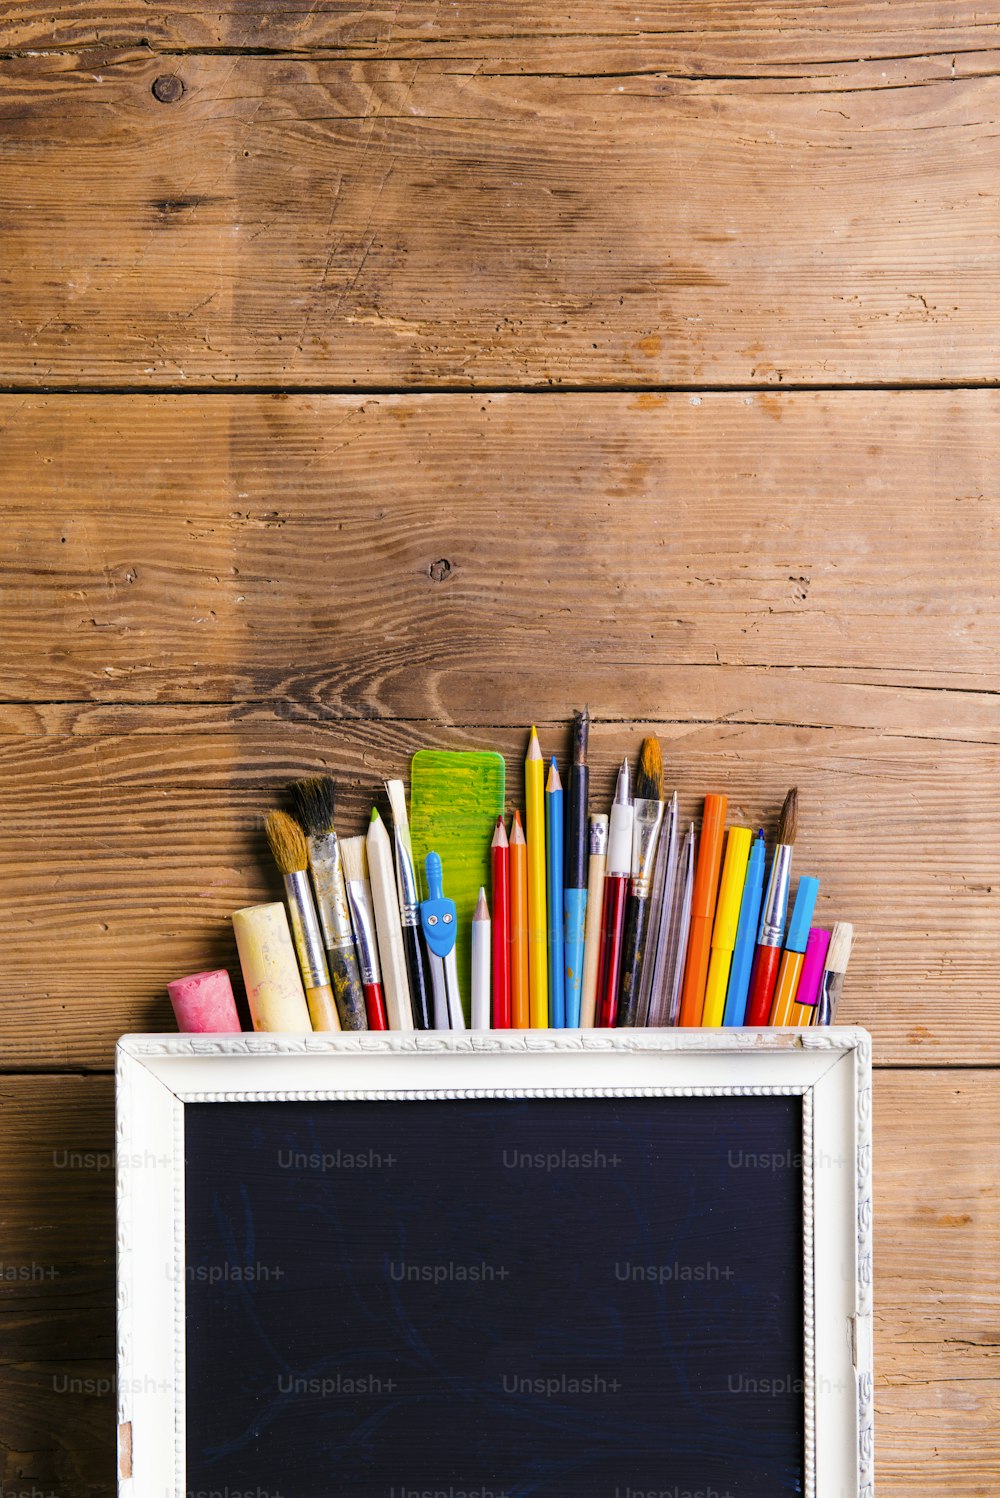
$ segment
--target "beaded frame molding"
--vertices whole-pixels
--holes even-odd
[[[802,1097],[803,1190],[805,1498],[873,1498],[871,1103],[871,1041],[864,1029],[836,1027],[826,1029],[414,1032],[288,1035],[134,1035],[118,1041],[116,1064],[118,1493],[123,1498],[186,1498],[185,1380],[184,1106],[190,1102],[236,1102],[523,1097],[795,1095]]]

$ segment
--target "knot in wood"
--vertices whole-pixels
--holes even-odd
[[[152,93],[158,101],[167,104],[175,102],[180,99],[185,90],[184,82],[175,74],[171,73],[158,76],[152,84]]]
[[[437,581],[442,581],[448,578],[452,572],[452,565],[449,560],[441,558],[431,563],[429,569],[429,574],[432,580]]]

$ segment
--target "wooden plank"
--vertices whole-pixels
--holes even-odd
[[[600,38],[538,61],[496,58],[470,39],[462,56],[375,61],[132,51],[24,54],[0,63],[0,112],[8,209],[0,232],[5,316],[0,325],[0,366],[9,385],[404,385],[681,385],[996,380],[1000,375],[993,129],[1000,103],[996,25],[985,30],[994,51],[951,49],[924,56],[897,32],[892,57],[860,41],[826,64],[795,58],[755,68],[756,28],[740,33],[725,71],[702,70],[695,36],[684,38],[693,55],[680,73],[606,51]],[[176,103],[159,103],[151,87],[162,76],[179,77],[185,90]],[[933,7],[907,7],[922,39]],[[855,8],[863,34],[874,25],[875,6]],[[967,8],[958,23],[967,41],[976,32]]]
[[[600,717],[850,727],[902,735],[996,742],[998,594],[982,583],[1000,567],[1000,541],[992,478],[1000,466],[1000,393],[933,393],[335,397],[0,397],[6,499],[2,505],[7,657],[3,696],[13,702],[277,704],[303,717],[390,717],[482,723],[521,724],[527,713],[552,722],[588,696]]]
[[[521,802],[524,732],[490,727],[454,729],[391,721],[235,724],[226,731],[155,729],[153,715],[133,710],[142,732],[62,736],[22,733],[0,736],[0,814],[8,854],[0,880],[0,943],[6,955],[0,985],[0,1065],[7,1070],[110,1066],[114,1042],[122,1031],[173,1029],[164,984],[187,972],[225,965],[240,982],[229,918],[234,908],[282,895],[261,832],[261,816],[296,774],[330,770],[340,783],[340,829],[361,832],[384,775],[406,774],[411,753],[423,746],[496,748],[508,757],[508,806]],[[695,728],[660,724],[671,786],[679,788],[684,817],[695,817],[707,789],[728,791],[732,820],[773,831],[787,785],[798,783],[802,808],[795,869],[820,876],[819,920],[852,919],[859,931],[840,1018],[871,1028],[882,1063],[978,1064],[1000,1060],[996,906],[1000,891],[995,849],[1000,845],[1000,750],[989,746],[933,744],[825,731],[760,728]],[[610,803],[615,768],[624,752],[636,753],[645,724],[594,726],[593,806]],[[544,749],[566,756],[568,730],[542,726]]]
[[[1000,1075],[996,1071],[899,1073],[879,1072],[875,1080],[876,1258],[876,1426],[880,1498],[984,1498],[983,1475],[1000,1466],[996,1323],[999,1307],[994,1268],[1000,1243],[1000,1201],[992,1159],[982,1143],[991,1137],[1000,1105]],[[109,1498],[113,1485],[113,1196],[111,1086],[109,1078],[0,1078],[0,1115],[7,1147],[0,1154],[0,1188],[5,1230],[4,1264],[25,1274],[0,1280],[0,1324],[5,1342],[0,1387],[5,1422],[0,1474],[11,1493],[37,1488],[76,1498]]]
[[[705,0],[695,10],[684,0],[658,0],[640,7],[625,0],[584,0],[563,12],[518,0],[489,0],[488,4],[457,3],[442,7],[436,0],[360,3],[356,0],[281,0],[280,4],[249,3],[245,0],[175,0],[169,7],[152,7],[137,0],[78,0],[69,7],[22,0],[3,15],[5,49],[146,45],[150,48],[332,50],[352,56],[450,56],[491,45],[498,55],[535,58],[547,48],[565,49],[576,41],[593,49],[632,48],[636,56],[662,65],[668,57],[681,67],[706,56],[750,68],[761,53],[770,66],[788,57],[815,59],[980,50],[997,40],[998,28],[973,0],[941,6],[938,0],[894,0],[893,6],[839,0],[833,14],[829,5],[774,0],[765,7],[748,7],[739,0]]]

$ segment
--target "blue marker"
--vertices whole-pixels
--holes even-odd
[[[736,941],[729,978],[723,1021],[723,1026],[740,1026],[744,1025],[752,965],[756,946],[757,929],[762,901],[766,852],[763,831],[759,831],[750,853],[738,924]]]
[[[548,958],[549,992],[549,1023],[551,1028],[566,1028],[564,948],[564,848],[563,789],[556,760],[553,756],[545,792]]]

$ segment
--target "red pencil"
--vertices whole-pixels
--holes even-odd
[[[498,816],[491,848],[492,894],[492,914],[493,1029],[511,1028],[510,919],[509,869],[510,861],[508,840],[502,816]]]

